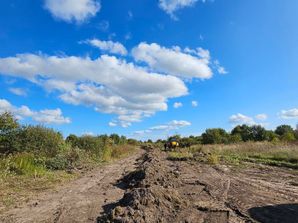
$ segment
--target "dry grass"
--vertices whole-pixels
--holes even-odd
[[[32,154],[28,153],[21,153],[4,157],[0,157],[0,213],[5,210],[18,204],[27,201],[30,197],[48,189],[51,189],[60,184],[62,184],[76,178],[81,174],[77,171],[71,171],[71,174],[68,169],[62,170],[54,170],[48,169],[44,166],[35,162]],[[137,146],[127,145],[116,145],[105,148],[100,159],[96,156],[92,157],[93,154],[87,154],[89,152],[79,151],[79,159],[77,164],[80,168],[89,169],[102,165],[105,162],[110,162],[132,154],[137,150]]]
[[[228,163],[237,164],[243,162],[247,162],[260,163],[270,165],[286,167],[298,169],[298,144],[283,144],[281,143],[277,144],[266,142],[246,142],[248,143],[243,143],[228,145],[212,145],[196,146],[196,150],[198,150],[210,156],[219,157],[223,161]],[[194,150],[194,148],[191,149]]]

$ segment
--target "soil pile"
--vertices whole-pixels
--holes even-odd
[[[169,161],[166,158],[166,154],[156,150],[152,150],[144,155],[143,160],[136,171],[124,177],[121,181],[127,184],[127,190],[123,198],[119,201],[118,205],[114,208],[105,216],[99,219],[98,222],[203,222],[211,222],[226,223],[230,217],[230,209],[225,206],[224,199],[218,199],[211,194],[210,189],[207,185],[199,181],[196,176],[184,175],[179,165]],[[242,222],[239,218],[237,222]]]

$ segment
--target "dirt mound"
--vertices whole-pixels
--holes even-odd
[[[224,202],[214,199],[206,187],[206,185],[202,185],[199,181],[185,183],[182,177],[178,166],[173,165],[167,161],[166,154],[162,153],[157,150],[152,150],[144,155],[143,160],[136,171],[121,179],[127,183],[127,190],[124,196],[119,202],[120,203],[106,215],[99,219],[98,222],[219,222],[228,222],[230,211],[225,207]]]

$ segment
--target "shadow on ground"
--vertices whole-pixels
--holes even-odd
[[[256,207],[249,209],[249,213],[252,218],[257,221],[264,223],[297,223],[298,221],[298,204],[281,204],[277,205],[272,205],[260,207]]]

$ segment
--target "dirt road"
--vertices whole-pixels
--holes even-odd
[[[136,160],[142,155],[142,150],[136,154],[130,157],[117,161],[114,163],[101,167],[74,181],[67,185],[63,186],[56,191],[48,192],[39,196],[36,200],[31,201],[29,203],[5,213],[0,218],[0,222],[15,223],[53,222],[69,223],[80,222],[95,222],[98,216],[100,216],[105,204],[118,201],[124,195],[124,190],[115,185],[118,179],[129,172],[133,171],[136,167]]]
[[[298,223],[298,172],[290,169],[251,164],[242,168],[236,168],[232,166],[204,164],[194,160],[178,161],[168,160],[167,154],[156,149],[138,153],[130,157],[106,166],[87,175],[61,188],[55,192],[47,193],[41,196],[37,200],[18,208],[11,210],[0,217],[0,222],[98,222],[125,222],[151,223],[155,222],[216,223],[246,223],[250,222],[279,223]]]
[[[174,161],[168,160],[166,154],[156,150],[150,152],[144,156],[144,161],[139,166],[137,171],[124,178],[123,182],[127,184],[127,191],[116,207],[108,214],[100,219],[100,222],[145,222],[149,223],[153,222],[222,223],[260,222],[269,223],[298,223],[298,173],[294,170],[257,165],[249,165],[244,168],[237,168],[221,165],[214,166],[193,161]]]

